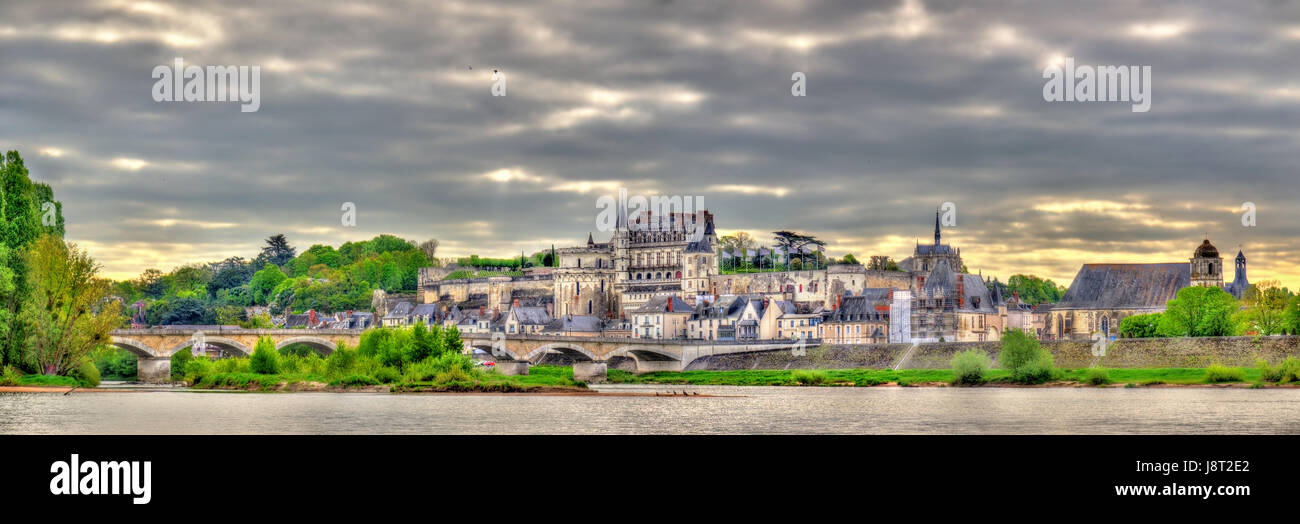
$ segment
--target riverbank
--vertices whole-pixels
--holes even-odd
[[[615,384],[663,384],[668,385],[875,387],[882,386],[927,387],[952,387],[953,373],[948,369],[829,369],[797,370],[755,370],[656,372],[638,375],[618,370],[609,370],[607,382]],[[1260,370],[1253,368],[1242,368],[1242,379],[1208,383],[1205,368],[1113,368],[1105,370],[1106,380],[1094,383],[1088,369],[1061,370],[1061,379],[1037,385],[1013,384],[1007,371],[998,369],[989,370],[985,384],[970,387],[1243,387],[1297,388],[1300,384],[1273,384],[1261,381]]]

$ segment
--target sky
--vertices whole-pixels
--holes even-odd
[[[1227,258],[1244,248],[1252,281],[1274,279],[1300,286],[1297,171],[1300,167],[1300,2],[1208,2],[762,1],[274,2],[5,1],[0,8],[0,148],[20,150],[34,179],[51,184],[64,206],[68,239],[88,249],[111,279],[131,278],[145,270],[256,254],[267,236],[283,232],[299,250],[389,233],[417,241],[440,239],[440,256],[507,256],[582,243],[596,227],[597,199],[626,187],[630,194],[701,196],[722,235],[744,230],[766,244],[776,230],[794,230],[823,238],[829,255],[908,257],[917,241],[931,242],[935,208],[950,201],[958,212],[944,240],[960,248],[970,271],[988,275],[1037,274],[1067,286],[1082,262],[1185,262],[1206,234]],[[1050,102],[1043,99],[1044,69],[1069,57],[1079,65],[1151,66],[1151,110],[1135,113],[1128,102]],[[188,65],[259,66],[260,108],[243,113],[238,102],[155,102],[153,69],[179,57]],[[493,96],[493,69],[505,73],[505,96]],[[1255,226],[1243,227],[1243,202],[1255,203]],[[794,73],[803,73],[806,97],[792,96]],[[355,205],[355,227],[342,223],[344,203]]]

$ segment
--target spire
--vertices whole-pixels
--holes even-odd
[[[589,236],[587,241],[587,245],[590,246],[594,245],[594,239],[592,235],[593,234],[589,232]]]
[[[934,238],[934,245],[936,246],[940,245],[941,241],[940,224],[940,211],[936,209],[936,216]]]

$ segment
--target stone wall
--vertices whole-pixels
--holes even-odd
[[[1280,337],[1221,337],[1121,339],[1111,343],[1103,357],[1093,357],[1091,341],[1058,340],[1041,343],[1053,354],[1057,366],[1065,368],[1082,368],[1097,365],[1114,368],[1155,367],[1203,367],[1213,364],[1253,367],[1257,357],[1274,364],[1288,357],[1300,357],[1300,336]],[[955,353],[968,349],[983,350],[989,355],[995,366],[1001,342],[951,342],[920,344],[908,355],[909,344],[824,346],[820,348],[809,348],[806,356],[793,356],[790,351],[772,351],[724,355],[702,358],[690,364],[689,369],[726,370],[749,369],[852,368],[892,368],[906,354],[902,367],[908,369],[948,369]]]

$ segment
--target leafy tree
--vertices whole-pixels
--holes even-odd
[[[1021,301],[1027,304],[1035,305],[1045,303],[1055,303],[1060,301],[1066,290],[1049,279],[1043,279],[1034,275],[1017,274],[1010,277],[1006,284],[1007,294],[1018,293]]]
[[[1167,303],[1166,312],[1162,314],[1159,329],[1161,335],[1172,337],[1228,336],[1236,334],[1236,325],[1233,321],[1233,315],[1238,309],[1238,301],[1231,295],[1217,287],[1188,286],[1178,291],[1176,298]]]
[[[249,285],[250,291],[252,292],[254,303],[263,305],[268,304],[276,287],[287,279],[286,275],[281,271],[279,267],[272,264],[268,264],[261,270],[255,273],[251,279]]]
[[[1125,318],[1121,321],[1120,330],[1121,336],[1127,338],[1145,338],[1158,337],[1160,320],[1162,315],[1158,313],[1134,315]]]
[[[458,327],[451,326],[442,330],[443,342],[443,351],[449,353],[460,353],[464,345],[459,332]]]
[[[110,332],[120,324],[122,304],[115,300],[108,300],[109,281],[97,277],[99,267],[86,252],[54,235],[47,235],[38,239],[26,253],[26,264],[30,271],[25,275],[30,293],[24,297],[21,320],[30,327],[26,340],[26,360],[46,374],[65,374],[81,365],[92,350],[110,340]]]
[[[412,341],[408,361],[414,363],[423,361],[433,355],[435,351],[434,337],[438,336],[439,334],[430,333],[423,322],[417,322],[412,329]]]
[[[232,257],[214,265],[212,278],[207,285],[207,292],[215,298],[220,291],[241,286],[248,283],[254,272],[253,266],[241,257]]]
[[[208,310],[204,302],[198,299],[186,297],[170,302],[169,307],[159,320],[162,325],[199,325],[206,324]]]
[[[1249,289],[1244,292],[1242,302],[1245,308],[1236,314],[1235,319],[1243,330],[1251,330],[1263,335],[1270,335],[1281,334],[1287,330],[1287,325],[1285,311],[1291,299],[1291,293],[1280,285],[1278,280],[1265,280],[1252,285]]]
[[[274,374],[278,373],[279,367],[279,353],[275,350],[275,345],[271,338],[267,337],[260,337],[255,346],[254,351],[250,359],[250,369],[253,373],[264,374]]]
[[[10,278],[13,285],[12,291],[0,297],[4,302],[0,306],[6,313],[0,320],[8,323],[0,334],[4,336],[0,341],[0,367],[6,364],[19,365],[24,363],[23,352],[27,342],[27,330],[20,317],[22,304],[29,292],[25,258],[22,253],[42,232],[40,209],[35,189],[19,151],[8,151],[0,161],[0,244],[7,249],[4,274]]]
[[[296,251],[289,243],[284,234],[276,234],[266,239],[266,244],[259,255],[258,259],[263,262],[268,262],[278,266],[282,266],[287,263],[295,257]]]

